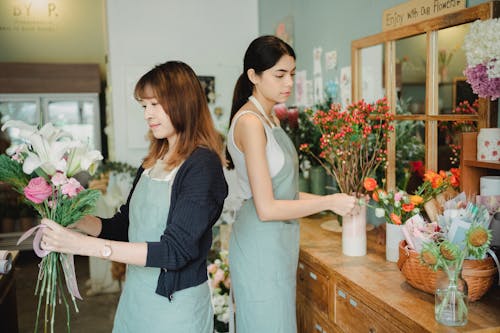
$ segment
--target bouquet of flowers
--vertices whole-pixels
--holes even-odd
[[[389,192],[379,188],[377,182],[374,178],[367,177],[364,181],[364,186],[365,190],[372,193],[372,199],[376,202],[375,215],[380,218],[384,218],[387,223],[391,224],[402,225],[412,216],[420,213],[420,209],[419,207],[423,202],[423,198],[417,195],[410,195],[404,191],[400,190],[389,191]]]
[[[209,283],[211,291],[214,310],[214,327],[217,332],[228,332],[231,313],[229,304],[231,302],[229,294],[231,283],[229,273],[228,256],[228,252],[224,250],[219,252],[217,257],[207,268],[210,283]]]
[[[313,122],[319,129],[321,133],[320,142],[321,151],[319,155],[314,154],[310,149],[310,145],[306,142],[300,146],[301,150],[306,152],[322,165],[329,174],[335,177],[341,192],[349,194],[360,194],[363,189],[363,180],[370,175],[375,173],[376,169],[381,165],[385,166],[387,150],[388,136],[394,129],[392,124],[394,117],[389,111],[388,100],[384,98],[376,101],[373,105],[366,103],[362,100],[349,106],[343,111],[340,104],[332,104],[329,111],[318,110],[313,117]]]
[[[467,77],[467,81],[478,96],[484,98],[489,98],[493,101],[500,97],[500,24],[500,19],[496,18],[482,21],[480,19],[472,24],[469,33],[465,36],[464,41],[463,48],[465,52],[468,66],[464,73]]]
[[[20,137],[24,139],[24,143],[9,148],[8,152],[10,156],[4,154],[0,155],[0,181],[7,183],[16,191],[21,194],[25,203],[34,208],[42,218],[49,218],[64,226],[68,226],[92,211],[100,195],[98,190],[85,190],[74,176],[81,171],[95,172],[97,162],[103,158],[100,152],[89,150],[87,146],[80,142],[73,140],[70,134],[54,127],[49,122],[40,129],[20,121],[8,121],[3,125],[2,130],[8,129],[18,131]],[[64,302],[67,312],[67,329],[70,330],[69,322],[70,316],[68,301],[65,291],[63,276],[71,299],[77,312],[75,297],[81,299],[76,280],[72,255],[48,252],[40,248],[41,232],[42,225],[37,225],[29,230],[19,239],[18,244],[36,232],[33,243],[34,250],[41,259],[35,293],[39,295],[35,331],[38,329],[38,321],[41,307],[44,306],[44,332],[48,331],[49,318],[51,332],[54,331],[55,308],[57,303]]]
[[[442,213],[446,201],[458,194],[457,190],[459,189],[460,183],[460,170],[456,168],[452,168],[448,171],[444,171],[442,170],[437,173],[435,171],[431,170],[426,171],[424,175],[424,181],[416,190],[415,195],[422,197],[425,211],[431,221],[436,222],[438,215]]]
[[[442,270],[446,275],[446,285],[437,285],[436,293],[435,314],[436,320],[444,324],[453,325],[464,325],[467,319],[466,287],[460,276],[465,259],[482,259],[486,257],[492,235],[488,227],[490,216],[485,206],[477,206],[471,203],[465,203],[465,195],[463,193],[446,203],[447,208],[439,218],[437,223],[424,223],[422,218],[411,219],[403,228],[406,239],[410,247],[420,253],[420,261],[435,271]]]

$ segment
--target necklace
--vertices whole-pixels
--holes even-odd
[[[248,99],[252,102],[265,119],[271,126],[272,127],[276,127],[275,123],[272,121],[270,119],[264,109],[260,103],[254,96],[250,96]]]

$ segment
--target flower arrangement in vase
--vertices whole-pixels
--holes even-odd
[[[385,97],[372,104],[367,103],[363,100],[348,106],[344,111],[340,104],[331,103],[329,111],[317,110],[313,116],[313,121],[321,134],[319,140],[320,154],[312,152],[310,143],[304,143],[300,146],[300,150],[307,153],[323,167],[336,181],[340,192],[356,196],[363,200],[364,195],[363,180],[370,175],[375,173],[378,167],[383,166],[385,167],[389,135],[394,129],[392,122],[394,118]],[[366,255],[366,204],[361,204],[357,213],[342,218],[342,247],[344,255],[357,256]]]
[[[468,300],[467,285],[461,275],[465,259],[485,259],[491,238],[491,231],[487,229],[490,217],[485,206],[477,206],[471,203],[466,203],[465,194],[462,193],[444,204],[446,208],[439,217],[438,222],[427,222],[419,215],[407,222],[403,229],[408,246],[419,253],[421,262],[435,271],[441,270],[445,273],[436,281],[435,300],[435,319],[442,324],[452,326],[461,326],[467,323],[467,304]]]
[[[498,37],[500,34],[500,19],[496,18],[482,21],[478,20],[471,24],[470,30],[464,38],[463,48],[465,52],[468,66],[464,72],[468,82],[471,86],[473,91],[480,97],[485,98],[489,98],[493,101],[500,97],[500,50]]]
[[[74,176],[80,172],[85,171],[92,173],[96,168],[97,162],[102,159],[101,153],[94,150],[89,150],[86,145],[73,139],[70,133],[56,128],[49,123],[39,129],[20,121],[10,120],[3,125],[2,130],[9,129],[15,129],[26,142],[8,149],[9,156],[4,154],[0,155],[0,181],[10,184],[13,189],[22,195],[23,202],[34,209],[40,216],[49,218],[66,227],[86,215],[91,213],[100,195],[99,191],[84,189]],[[41,232],[40,224],[23,233],[17,244],[36,232],[33,242],[34,251],[41,259],[35,292],[38,296],[37,316],[34,330],[38,332],[38,324],[41,307],[44,306],[44,331],[54,331],[56,304],[63,302],[66,306],[67,328],[70,332],[69,320],[70,316],[69,300],[73,303],[78,313],[75,298],[81,298],[77,285],[72,255],[45,251],[40,248]],[[70,295],[66,297],[65,286]],[[64,287],[63,276],[66,284]]]
[[[211,291],[212,301],[214,309],[214,328],[217,333],[229,332],[229,324],[231,315],[230,302],[231,302],[230,295],[231,280],[229,274],[228,253],[226,250],[222,250],[217,253],[216,257],[211,264],[208,265],[207,269],[209,280],[209,284]]]
[[[377,182],[374,178],[368,177],[364,181],[364,187],[367,192],[372,192],[371,196],[375,204],[375,215],[380,218],[384,218],[386,225],[386,260],[396,262],[399,256],[399,242],[404,239],[401,227],[410,217],[420,213],[420,207],[423,203],[423,198],[418,195],[410,195],[406,192],[398,189],[389,191],[379,188]]]

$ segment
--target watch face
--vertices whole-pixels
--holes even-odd
[[[104,257],[108,257],[112,254],[112,250],[110,246],[109,245],[105,245],[102,250],[101,253],[102,251],[102,256]]]

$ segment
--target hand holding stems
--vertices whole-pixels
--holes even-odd
[[[332,199],[331,204],[330,210],[339,215],[344,216],[354,214],[359,207],[358,204],[358,200],[356,197],[348,195],[344,193],[337,193],[327,196]]]
[[[86,236],[82,234],[64,227],[54,221],[47,218],[42,218],[41,223],[46,226],[43,230],[43,235],[41,243],[41,248],[48,251],[81,255],[83,251],[82,245]]]

